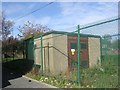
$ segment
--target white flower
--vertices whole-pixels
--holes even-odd
[[[57,82],[57,80],[54,81]]]
[[[71,83],[68,84],[71,85]]]
[[[88,87],[89,87],[89,85],[85,86]]]
[[[67,86],[64,87],[67,88]]]
[[[48,78],[45,78],[46,81]]]
[[[104,72],[104,69],[102,68],[99,69],[103,72]]]
[[[70,86],[71,84],[72,83],[68,83],[67,86]]]

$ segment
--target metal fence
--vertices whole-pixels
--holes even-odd
[[[102,81],[100,85],[96,84],[99,82],[94,83],[94,79],[91,75],[93,74],[94,77],[96,71],[98,75],[99,69],[104,72],[104,70],[107,72],[106,68],[104,69],[104,66],[107,65],[113,69],[115,68],[111,66],[116,66],[117,68],[115,69],[118,69],[117,64],[118,66],[118,57],[120,53],[120,48],[118,45],[120,39],[117,37],[119,36],[118,31],[118,22],[119,18],[114,18],[108,19],[106,20],[93,23],[85,25],[75,26],[77,27],[73,29],[73,32],[53,31],[44,34],[33,38],[26,41],[26,48],[27,46],[26,54],[26,58],[29,59],[34,60],[35,67],[36,67],[38,72],[43,75],[50,76],[54,76],[60,79],[64,79],[70,81],[75,82],[78,84],[87,85],[89,82],[93,84],[98,85],[98,87],[104,87]],[[97,68],[98,67],[97,71],[94,70],[92,73],[93,68]],[[95,77],[98,78],[103,78],[101,77],[97,76]],[[104,79],[108,80],[107,77]],[[87,72],[87,68],[88,70],[90,72]],[[116,81],[115,85],[117,83],[117,79]],[[88,79],[87,80],[87,81],[84,80]],[[86,71],[87,73],[84,72]]]
[[[113,64],[118,65],[118,58],[120,54],[120,49],[119,45],[120,43],[120,39],[118,38],[119,34],[115,34],[113,35],[109,35],[102,37],[102,59],[104,63],[106,59],[106,61],[109,60],[113,61]]]

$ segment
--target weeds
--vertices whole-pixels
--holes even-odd
[[[102,63],[102,65],[98,67],[90,68],[82,68],[81,71],[81,75],[80,73],[81,79],[81,86],[78,86],[76,82],[77,81],[73,82],[75,80],[77,80],[77,70],[74,70],[74,71],[70,73],[70,77],[68,78],[64,78],[62,77],[67,77],[69,76],[61,75],[63,74],[56,76],[44,76],[37,74],[39,75],[32,75],[32,73],[31,72],[27,74],[27,76],[43,82],[56,86],[60,88],[115,88],[119,86],[118,83],[118,67],[117,62],[118,64],[118,60],[117,56],[107,56]]]

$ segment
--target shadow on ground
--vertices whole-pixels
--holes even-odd
[[[12,61],[2,63],[2,88],[6,87],[6,86],[10,85],[10,84],[9,80],[13,79],[18,78],[30,71],[32,68],[34,63],[33,60],[27,60],[20,59]]]

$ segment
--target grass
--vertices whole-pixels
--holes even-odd
[[[31,72],[27,73],[26,76],[30,77],[39,81],[41,81],[52,85],[60,88],[118,88],[119,84],[118,86],[118,68],[119,70],[118,61],[118,57],[120,56],[116,55],[108,55],[110,56],[105,56],[103,62],[102,60],[101,66],[99,66],[92,68],[87,68],[81,69],[81,85],[79,86],[78,87],[77,83],[72,81],[72,80],[76,80],[77,73],[76,69],[74,72],[70,73],[70,76],[72,76],[68,78],[70,79],[66,78],[68,76],[62,75],[52,76],[48,76],[37,74],[36,75]]]
[[[110,56],[106,56],[103,61],[101,65],[102,66],[94,67],[96,68],[91,68],[83,69],[81,72],[82,76],[81,77],[82,85],[86,87],[87,85],[91,87],[104,88],[114,88],[118,87],[118,68],[119,70],[118,63],[118,55],[108,55]]]
[[[109,67],[111,68],[106,67],[104,68],[105,67],[101,67],[99,68],[87,69],[82,71],[81,82],[82,80],[82,85],[86,87],[87,86],[91,87],[104,88],[111,88],[109,87],[113,88],[117,87],[118,83],[118,74],[117,69],[113,67],[114,68]]]
[[[76,83],[72,82],[69,81],[64,79],[60,79],[56,77],[52,76],[48,76],[38,75],[34,75],[30,72],[31,73],[28,73],[25,75],[31,78],[36,79],[36,80],[44,82],[57,87],[62,88],[73,88],[78,87]]]

